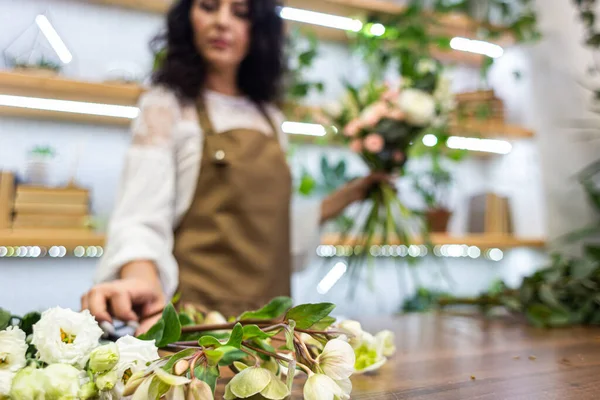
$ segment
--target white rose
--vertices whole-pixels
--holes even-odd
[[[17,327],[10,326],[6,330],[0,331],[0,371],[5,371],[16,372],[26,366],[26,353],[28,346],[26,342],[26,336],[24,332]]]
[[[424,127],[430,124],[435,116],[436,112],[436,104],[434,98],[429,94],[421,90],[415,89],[406,89],[401,92],[399,99],[398,105],[405,114],[406,121],[410,124],[420,127]]]
[[[98,346],[99,340],[103,333],[92,315],[86,310],[79,313],[71,310],[58,307],[47,310],[43,313],[39,322],[34,325],[32,342],[37,348],[40,360],[49,364],[60,363],[69,364],[83,368],[87,361],[92,350]]]
[[[45,400],[76,399],[80,388],[80,371],[68,364],[51,364],[43,370],[45,378],[43,384],[44,382]]]
[[[19,371],[14,377],[12,381],[12,386],[10,389],[10,397],[15,400],[26,399],[38,400],[44,398],[44,382],[45,376],[43,370],[32,367],[27,367]]]

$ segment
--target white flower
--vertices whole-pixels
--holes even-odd
[[[430,124],[434,117],[436,112],[436,105],[433,96],[421,90],[415,89],[406,89],[401,92],[398,104],[402,111],[404,112],[406,121],[410,124],[420,127],[424,127]]]
[[[44,391],[43,389],[45,376],[43,370],[37,369],[33,367],[28,367],[22,369],[17,373],[12,381],[12,386],[10,389],[10,397],[15,400],[26,399],[30,399],[35,400],[44,399]]]
[[[422,75],[430,73],[434,73],[437,69],[437,65],[436,62],[430,59],[423,59],[418,62],[416,68],[417,72]]]
[[[380,343],[369,333],[363,332],[361,337],[360,344],[355,347],[354,348],[356,358],[355,367],[355,373],[360,374],[373,371],[378,369],[386,363],[387,359],[383,354],[383,349]]]
[[[189,384],[187,399],[190,400],[214,400],[213,392],[209,385],[205,382],[201,380],[195,379]]]
[[[352,345],[353,348],[360,344],[361,339],[363,332],[361,325],[359,322],[352,320],[344,320],[337,325],[337,329],[343,332],[347,335],[348,342]]]
[[[109,371],[99,375],[96,378],[96,385],[99,390],[104,391],[108,391],[113,389],[117,383],[118,379],[119,379],[116,371],[112,370],[114,371]]]
[[[92,350],[98,346],[98,342],[103,333],[92,315],[86,310],[78,313],[71,310],[58,307],[47,310],[43,313],[39,322],[34,325],[32,342],[37,348],[40,360],[49,364],[62,363],[73,365],[83,368],[87,361]]]
[[[453,110],[456,106],[455,97],[451,90],[451,82],[448,78],[442,77],[438,80],[436,88],[433,94],[433,96],[443,113],[447,113]]]
[[[67,364],[59,364],[51,364],[43,370],[45,378],[44,382],[45,400],[51,400],[76,399],[80,388],[80,371],[72,366]]]
[[[147,364],[159,358],[158,350],[154,340],[150,341],[141,340],[128,335],[117,339],[116,344],[119,355],[119,360],[115,368],[117,374],[118,380],[114,390],[118,395],[124,391],[125,385],[131,376],[135,373],[141,372],[146,370]]]
[[[349,399],[349,395],[332,379],[326,375],[322,374],[311,374],[304,385],[303,394],[305,400],[342,400]]]
[[[26,335],[20,328],[11,326],[0,332],[0,371],[5,371],[16,372],[26,366],[26,352],[28,346],[26,342]]]
[[[395,337],[394,333],[388,330],[384,330],[376,334],[375,339],[376,339],[378,348],[381,348],[381,351],[384,356],[389,357],[395,354],[396,350],[395,342]]]
[[[2,399],[6,396],[8,396],[11,390],[11,386],[16,373],[9,370],[0,370],[0,399]]]
[[[98,347],[92,351],[90,355],[89,366],[90,370],[94,373],[103,373],[109,371],[114,368],[117,364],[119,359],[119,352],[117,347],[115,343],[110,343],[105,345]]]
[[[354,350],[348,343],[338,339],[333,339],[326,344],[322,353],[317,358],[317,362],[324,373],[331,378],[335,380],[341,380],[349,378],[354,371],[355,357]]]

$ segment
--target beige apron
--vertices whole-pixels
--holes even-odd
[[[198,181],[192,203],[175,233],[174,254],[179,266],[181,302],[202,305],[209,309],[220,311],[227,317],[236,315],[244,311],[259,308],[275,296],[290,295],[290,283],[291,271],[289,212],[291,193],[291,177],[285,155],[278,141],[278,131],[263,109],[258,107],[273,129],[273,137],[258,131],[247,129],[236,129],[216,134],[203,104],[198,101],[198,116],[204,135],[203,153]]]

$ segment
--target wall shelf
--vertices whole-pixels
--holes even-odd
[[[357,18],[365,20],[371,14],[398,14],[404,10],[407,6],[384,0],[284,0],[285,5],[292,7],[336,15]],[[437,16],[437,30],[447,35],[473,38],[477,37],[477,32],[484,27],[499,28],[476,20],[464,14],[458,13],[451,13]],[[168,0],[91,0],[96,3],[115,6],[152,13],[166,13],[172,1]],[[432,49],[433,56],[443,61],[460,63],[479,66],[483,61],[483,56],[476,54],[454,51],[440,51],[436,49]],[[298,26],[303,30],[313,32],[322,40],[344,42],[348,41],[348,36],[345,31],[313,25],[300,24],[292,22],[291,25]],[[514,39],[509,35],[504,35],[494,42],[504,46],[514,43]]]
[[[480,248],[496,248],[505,249],[523,247],[538,248],[542,248],[546,246],[546,240],[539,238],[522,238],[509,235],[495,234],[470,234],[463,236],[453,236],[446,234],[435,233],[431,235],[431,241],[436,245],[463,245],[476,246]],[[339,234],[328,234],[323,237],[322,244],[336,246],[341,245],[345,246],[348,245],[353,246],[359,243],[357,237],[352,237],[342,240]],[[383,245],[384,243],[380,240],[375,240],[374,245]],[[388,242],[387,245],[401,245],[401,242]],[[413,244],[423,244],[422,239],[416,239]]]
[[[0,230],[0,251],[5,247],[28,247],[37,246],[48,250],[55,245],[65,247],[66,255],[71,255],[76,248],[80,246],[85,248],[103,246],[105,242],[105,235],[86,230],[39,230],[18,229],[14,230]],[[546,240],[539,238],[522,238],[505,235],[493,235],[489,234],[481,235],[472,234],[467,236],[450,236],[446,234],[432,234],[432,242],[437,245],[464,245],[475,246],[483,249],[496,248],[505,249],[526,247],[531,248],[542,248],[546,247]],[[334,246],[345,245],[357,245],[357,238],[351,238],[341,241],[338,234],[328,234],[323,236],[321,244]],[[383,245],[382,241],[376,241],[375,245]],[[403,243],[386,243],[390,245],[399,245]],[[422,244],[422,241],[416,240],[414,244]]]
[[[54,77],[44,77],[8,71],[0,71],[0,95],[24,96],[48,99],[69,100],[113,105],[136,106],[139,96],[146,90],[143,86],[135,84],[123,84],[79,81],[58,76]],[[12,107],[0,105],[0,115],[20,118],[47,119],[82,123],[116,125],[126,127],[130,125],[131,119],[127,118],[35,109],[31,108]],[[453,134],[463,136],[502,137],[508,139],[530,138],[534,135],[533,131],[519,126],[488,121],[464,121],[453,128]],[[323,142],[323,138],[298,135],[293,137],[292,142],[306,144],[318,144]],[[300,113],[304,115],[313,111],[311,107],[298,106]]]
[[[94,246],[103,246],[105,241],[105,236],[92,231],[80,230],[55,229],[43,230],[16,229],[14,230],[0,230],[0,247],[7,247],[36,246],[49,248],[53,246],[64,246],[67,252],[72,252],[76,247],[81,246],[85,247]]]

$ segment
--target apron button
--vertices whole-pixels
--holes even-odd
[[[223,150],[219,150],[217,151],[216,151],[214,156],[215,160],[220,161],[224,160],[225,156],[225,152]]]

